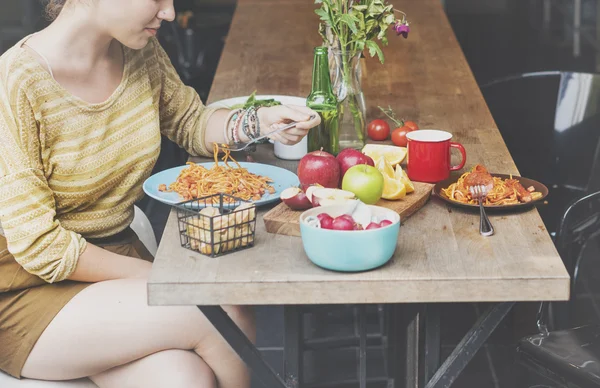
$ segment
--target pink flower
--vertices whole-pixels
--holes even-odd
[[[410,31],[409,24],[404,20],[402,21],[398,20],[394,26],[393,28],[397,35],[401,35],[405,38],[407,38]]]

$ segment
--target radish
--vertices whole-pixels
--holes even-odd
[[[393,224],[393,222],[389,220],[384,220],[379,223],[380,227],[385,227]]]
[[[333,230],[341,230],[350,231],[354,230],[354,226],[356,224],[348,219],[348,218],[341,216],[334,218],[332,225]]]
[[[322,229],[333,229],[333,223],[334,219],[329,215],[325,213],[320,213],[317,217],[320,222],[320,225]]]

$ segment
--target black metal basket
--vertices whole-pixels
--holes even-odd
[[[217,194],[180,203],[176,205],[181,245],[186,248],[196,251],[211,257],[215,257],[254,246],[256,225],[256,211],[254,203],[226,194]]]

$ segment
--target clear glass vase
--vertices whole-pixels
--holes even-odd
[[[329,51],[329,61],[332,84],[334,93],[338,100],[339,124],[338,140],[339,150],[338,152],[346,148],[362,149],[366,143],[367,126],[366,123],[366,108],[364,96],[361,85],[361,52],[355,52],[349,53],[339,48],[333,47]]]

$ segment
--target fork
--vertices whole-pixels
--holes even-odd
[[[483,202],[486,197],[488,193],[488,187],[482,185],[469,186],[469,191],[472,197],[478,199],[480,212],[480,234],[483,236],[490,236],[494,234],[494,229],[486,214],[484,209]]]
[[[235,152],[244,150],[253,144],[274,134],[276,134],[295,127],[299,123],[293,122],[289,124],[282,127],[275,131],[269,133],[265,135],[255,138],[248,142],[242,145],[242,143],[236,143],[232,146],[229,146],[229,150]],[[312,115],[309,117],[309,121],[314,119],[316,115]],[[236,144],[239,148],[234,148]]]

